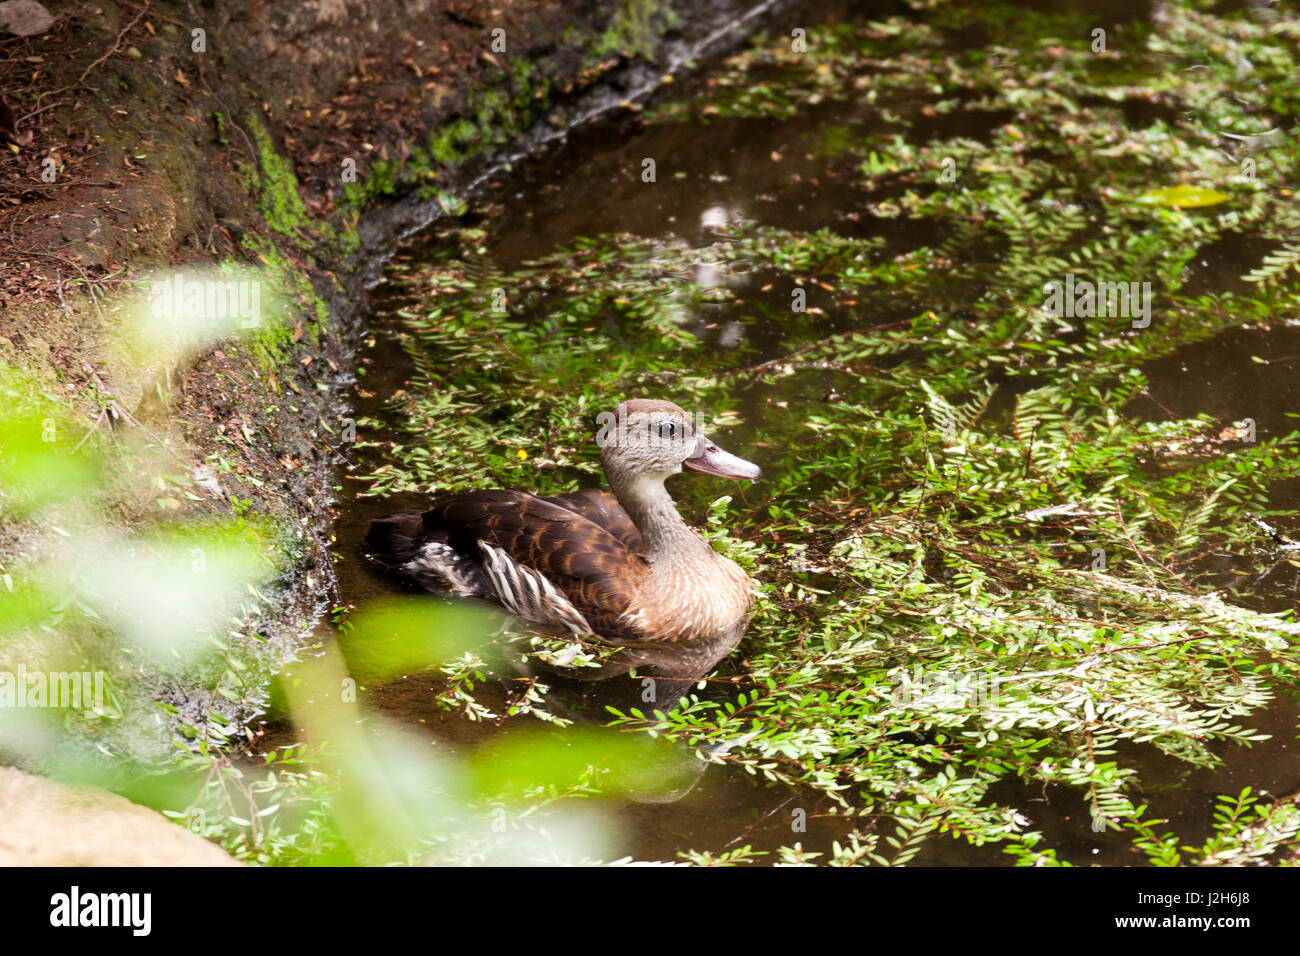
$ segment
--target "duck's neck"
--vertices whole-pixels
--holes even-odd
[[[652,567],[697,556],[703,551],[711,550],[707,544],[681,517],[661,478],[643,475],[629,476],[611,476],[610,480],[613,491],[642,535],[646,549],[646,557]]]

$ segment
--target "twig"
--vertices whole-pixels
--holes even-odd
[[[136,16],[120,31],[110,49],[102,56],[89,65],[79,78],[78,84],[83,83],[88,75],[98,66],[104,62],[116,52],[126,34],[136,25],[149,9],[151,0],[146,0],[144,6]]]
[[[92,280],[84,268],[74,260],[67,257],[52,253],[28,250],[14,249],[15,254],[51,258],[69,264],[79,272],[86,283],[86,291],[99,316],[104,319],[104,313],[94,293],[94,282],[99,280]]]
[[[92,380],[98,394],[106,399],[103,410],[90,430],[77,446],[78,450],[89,435],[98,427],[106,412],[122,419],[138,428],[179,462],[188,470],[192,466],[192,462],[188,461],[137,419],[114,398],[110,394],[103,382],[90,366],[83,363],[83,369]]]
[[[1300,550],[1300,543],[1284,536],[1273,527],[1255,515],[1249,513],[1248,519],[1264,532],[1269,538],[1283,550]]]
[[[56,273],[57,287],[57,292],[60,304],[65,314],[71,317],[72,313],[65,299],[63,292],[63,286],[61,272]]]
[[[24,192],[33,189],[51,189],[58,188],[63,189],[87,186],[97,186],[117,188],[121,185],[115,182],[103,181],[65,181],[52,183],[25,183],[15,187],[15,191]]]
[[[1171,418],[1177,419],[1179,416],[1156,398],[1149,389],[1144,387],[1137,392],[1155,404]]]
[[[62,105],[67,101],[56,101],[26,114],[16,119],[14,125],[15,129],[20,124],[31,117],[60,105]]]
[[[755,829],[770,817],[782,810],[782,809],[798,796],[798,793],[793,793],[784,800],[770,810],[757,820],[751,823],[739,834],[723,846],[724,850],[734,845],[743,839],[747,838]]]
[[[98,428],[105,416],[109,411],[109,405],[104,405],[101,409],[98,417],[83,437],[77,444],[71,452],[75,455],[89,438]]]

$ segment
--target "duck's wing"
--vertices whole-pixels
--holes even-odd
[[[629,551],[635,554],[644,554],[645,548],[641,534],[614,494],[597,489],[584,489],[579,491],[543,499],[574,511],[609,532],[622,542]]]
[[[424,536],[431,542],[443,542],[462,558],[479,562],[488,593],[515,614],[534,623],[559,624],[581,633],[573,609],[588,633],[616,641],[634,639],[640,635],[626,627],[624,615],[637,596],[638,586],[648,567],[643,556],[630,550],[618,536],[567,505],[518,491],[474,491],[438,499],[422,516]]]

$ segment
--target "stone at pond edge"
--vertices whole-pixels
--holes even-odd
[[[34,36],[44,33],[54,21],[53,15],[35,0],[4,0],[0,5],[0,33],[8,33],[20,36]]]
[[[235,866],[242,865],[223,850],[156,813],[114,794],[92,788],[75,788],[10,767],[0,767],[0,866]]]

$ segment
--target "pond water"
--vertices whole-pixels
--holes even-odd
[[[1133,53],[1084,67],[1052,46],[1088,48],[1089,24],[1102,24],[1120,47],[1162,29],[1121,5],[1076,5],[1015,25],[1015,10],[981,14],[966,29],[952,11],[914,14],[894,5],[806,4],[770,18],[772,35],[754,50],[780,48],[793,25],[807,30],[814,59],[837,37],[819,67],[757,52],[668,85],[644,113],[626,111],[576,133],[488,184],[458,221],[441,223],[402,250],[374,297],[366,370],[356,402],[368,447],[359,450],[337,525],[340,600],[354,606],[412,590],[366,564],[359,544],[370,519],[427,501],[428,490],[478,483],[551,488],[593,483],[592,468],[557,453],[546,465],[504,471],[513,444],[497,458],[446,455],[374,481],[390,463],[389,444],[442,443],[433,412],[403,410],[402,393],[466,388],[469,405],[487,388],[464,369],[438,373],[440,330],[417,320],[430,305],[463,306],[449,274],[508,289],[525,322],[543,323],[556,301],[592,276],[559,256],[588,242],[615,285],[623,268],[680,303],[675,322],[696,340],[654,369],[668,398],[692,375],[714,378],[697,389],[729,413],[722,444],[762,465],[766,480],[750,488],[673,487],[696,524],[717,495],[731,494],[732,534],[773,554],[792,540],[825,561],[798,580],[824,592],[782,603],[786,629],[842,628],[845,618],[819,618],[818,606],[877,593],[878,581],[839,583],[835,571],[851,532],[893,534],[889,521],[912,505],[851,497],[887,454],[845,479],[838,447],[819,474],[816,444],[798,443],[802,416],[829,416],[828,430],[848,428],[833,408],[889,406],[882,380],[911,381],[906,402],[924,410],[927,398],[907,373],[922,366],[953,402],[981,406],[965,427],[1021,438],[1018,402],[1074,362],[1108,382],[1125,361],[1144,371],[1142,387],[1121,395],[1123,417],[1139,425],[1205,418],[1198,427],[1152,439],[1137,464],[1161,475],[1201,466],[1176,443],[1207,435],[1204,455],[1226,454],[1213,437],[1246,418],[1271,439],[1295,429],[1300,328],[1276,306],[1288,292],[1259,293],[1257,313],[1225,319],[1221,294],[1254,295],[1258,287],[1242,280],[1276,244],[1259,213],[1211,228],[1207,209],[1182,244],[1172,235],[1133,276],[1128,261],[1092,266],[1096,276],[1164,280],[1155,320],[1163,342],[1086,321],[998,327],[993,316],[1035,310],[1042,276],[1000,271],[1024,243],[1073,270],[1069,256],[1121,221],[1102,211],[1179,178],[1177,162],[1153,143],[1190,134],[1182,112],[1203,90],[1172,88],[1155,53]],[[617,802],[623,854],[662,861],[690,848],[718,853],[743,845],[770,852],[793,842],[825,854],[859,825],[817,786],[763,782],[742,766],[710,767],[651,798]],[[1195,731],[1218,765],[1120,735],[1109,758],[1137,775],[1127,790],[1186,843],[1210,837],[1216,798],[1248,787],[1274,798],[1300,791],[1295,672],[1286,661],[1276,669],[1271,702],[1236,720],[1269,738],[1248,746]],[[1164,565],[1163,587],[1179,582],[1194,594],[1232,587],[1242,607],[1270,613],[1294,607],[1300,564],[1280,562],[1241,516],[1254,505],[1247,501]],[[1144,862],[1129,833],[1099,832],[1077,780],[1030,776],[1031,760],[992,774],[975,802],[1019,813],[1063,861],[1120,865]],[[367,703],[458,753],[511,733],[531,720],[465,721],[438,699],[439,676],[425,672],[373,688]],[[934,207],[948,149],[962,178],[999,177],[1041,203],[1029,227],[986,228],[1002,214],[992,190],[970,204]],[[1000,844],[935,837],[922,842],[912,864],[1010,864]],[[982,356],[1037,337],[1044,345],[964,379],[930,347],[953,329],[952,353]],[[648,344],[636,337],[639,312],[614,311],[591,323],[636,361]],[[955,723],[890,731],[941,765]],[[1042,534],[1042,547],[1077,554],[1080,569],[1099,529],[1075,524]],[[873,335],[912,334],[851,355],[822,355],[822,342],[863,328]],[[1060,75],[1019,67],[997,49],[1036,35],[1033,47]],[[1278,512],[1300,508],[1297,481],[1281,473],[1278,481],[1261,480]],[[1110,610],[1095,616],[1150,637],[1159,613]],[[1042,131],[1073,115],[1068,158],[1053,159]],[[509,681],[487,681],[476,694],[496,714],[508,704]],[[508,400],[475,417],[483,433],[510,429]],[[989,64],[1001,56],[1008,89],[1041,77],[1019,97],[993,89]],[[1072,70],[1086,71],[1088,89],[1063,109],[1048,93],[1072,90]],[[882,486],[913,486],[928,481],[901,460]],[[1113,216],[1197,215],[1136,205]],[[967,586],[951,562],[926,579]],[[1080,222],[1051,240],[1040,218]],[[809,827],[792,838],[790,808],[806,809]],[[807,289],[808,312],[790,311],[791,286]],[[1178,508],[1192,511],[1207,497],[1190,484]],[[1066,585],[1042,590],[1077,610],[1093,600],[1062,597]],[[554,359],[548,345],[529,342],[534,365]],[[905,642],[887,650],[893,666],[907,666]],[[587,689],[588,720],[600,711],[600,690]],[[1162,308],[1193,317],[1163,329]],[[1132,155],[1131,184],[1112,174]],[[763,230],[780,231],[781,242],[762,247]],[[628,246],[607,246],[600,236],[627,236]],[[871,515],[856,527],[846,514],[856,508]],[[644,181],[645,159],[655,160],[655,182]],[[827,762],[856,761],[843,746]],[[763,370],[798,356],[778,375]],[[1262,202],[1242,191],[1236,206]],[[868,428],[856,442],[883,441]],[[1028,172],[1047,155],[1039,181]],[[628,375],[640,388],[656,378]],[[913,323],[934,316],[923,335]],[[1241,655],[1264,660],[1253,644]]]

